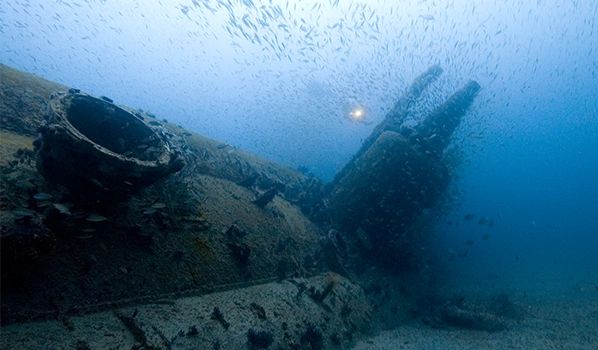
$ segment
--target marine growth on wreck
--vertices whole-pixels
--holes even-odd
[[[596,346],[598,269],[584,256],[595,256],[595,219],[570,224],[581,246],[565,245],[559,235],[550,236],[562,217],[573,218],[596,209],[597,186],[587,175],[597,171],[595,153],[554,140],[537,141],[547,134],[578,135],[577,141],[595,145],[598,66],[593,58],[597,5],[587,0],[552,7],[518,1],[486,3],[315,1],[185,1],[169,3],[66,1],[53,4],[26,0],[0,4],[0,148],[0,347],[8,349],[335,349],[518,348],[512,339],[528,339],[529,348],[592,348]],[[562,22],[568,13],[582,43],[568,58],[546,54],[552,45],[529,36],[530,27]],[[524,132],[536,124],[521,125],[511,114],[536,116],[554,109],[576,111],[575,128],[565,129],[570,120],[545,122],[545,133],[528,135],[531,144],[521,144],[517,136],[498,138],[503,129]],[[563,166],[538,160],[545,151],[557,160],[565,145],[579,154],[564,179],[547,171]],[[555,98],[533,100],[542,85],[547,95],[575,98],[575,106],[556,105]],[[557,195],[578,204],[576,212],[548,207]],[[592,67],[590,76],[564,88],[559,83],[579,74],[579,67]],[[537,62],[552,58],[559,73],[548,72]],[[550,265],[555,257],[575,256],[577,261]],[[559,45],[573,52],[564,30]],[[536,81],[534,75],[552,77],[553,85]],[[543,233],[556,243],[536,244]],[[535,203],[520,193],[537,194]],[[527,61],[514,69],[508,61]],[[532,238],[514,239],[524,231]]]

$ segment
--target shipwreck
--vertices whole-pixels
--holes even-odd
[[[435,65],[416,78],[350,161],[330,183],[188,131],[140,110],[117,105],[108,97],[97,97],[0,65],[0,222],[3,343],[9,348],[36,349],[47,343],[59,348],[179,349],[278,348],[300,349],[343,348],[370,331],[387,326],[409,312],[409,291],[401,275],[417,268],[411,227],[423,210],[431,207],[441,198],[451,180],[442,156],[453,134],[481,88],[474,80],[463,86],[415,127],[404,128],[405,120],[425,89],[439,77],[443,70]]]

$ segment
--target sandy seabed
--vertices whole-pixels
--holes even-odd
[[[593,295],[586,295],[579,298],[579,295],[549,300],[529,300],[523,303],[528,310],[528,316],[519,322],[513,322],[508,330],[492,333],[481,331],[451,328],[443,329],[435,329],[419,323],[410,323],[393,330],[384,331],[372,337],[362,340],[355,345],[354,350],[427,349],[543,349],[598,350],[598,292]]]

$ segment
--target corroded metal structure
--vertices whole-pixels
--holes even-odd
[[[109,98],[94,98],[75,89],[53,93],[50,97],[44,123],[39,128],[40,137],[36,141],[39,169],[47,178],[61,183],[75,191],[88,191],[108,192],[111,197],[117,197],[121,194],[131,193],[181,169],[185,165],[180,151],[170,139],[175,136],[161,128],[154,128],[144,120],[142,115],[134,111],[130,112],[113,104]]]

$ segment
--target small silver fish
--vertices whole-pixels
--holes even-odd
[[[93,222],[102,222],[108,220],[107,218],[103,216],[96,213],[91,213],[91,214],[87,216],[86,221]]]
[[[33,197],[35,199],[39,201],[46,201],[53,198],[54,197],[50,194],[41,192],[40,193],[36,193]]]
[[[12,211],[12,212],[15,216],[20,217],[30,217],[34,216],[35,212],[29,209],[25,208],[17,208],[13,210]]]
[[[53,206],[56,210],[57,210],[62,214],[68,215],[72,215],[68,207],[67,207],[63,204],[58,203],[54,203]]]
[[[158,211],[154,208],[151,208],[144,210],[143,214],[146,215],[151,215],[156,213]]]
[[[151,208],[158,209],[162,209],[166,207],[167,206],[163,203],[159,202],[156,203],[151,206]]]

